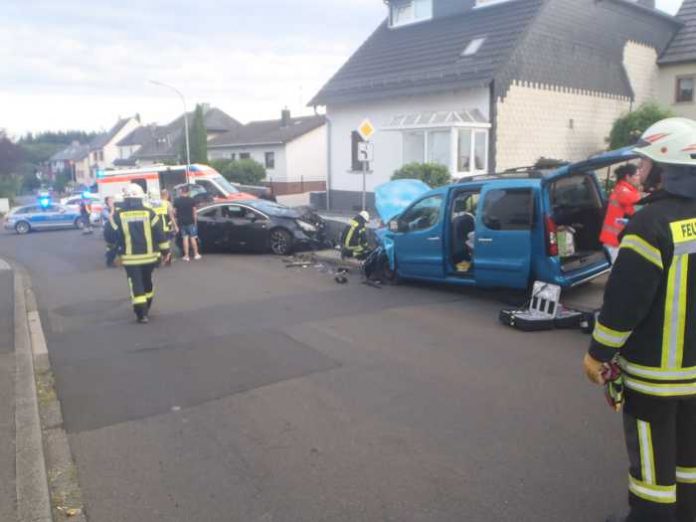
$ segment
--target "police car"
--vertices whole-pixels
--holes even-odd
[[[14,231],[18,234],[25,234],[31,231],[40,230],[71,228],[82,229],[84,224],[79,212],[73,211],[62,205],[52,203],[48,197],[41,197],[35,204],[18,207],[11,210],[5,218],[4,229]]]

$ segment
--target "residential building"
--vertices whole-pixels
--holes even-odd
[[[322,191],[326,189],[326,132],[325,117],[320,115],[299,117],[292,117],[288,109],[282,111],[280,120],[250,122],[210,141],[208,147],[209,160],[222,159],[252,159],[263,165],[266,170],[266,182],[277,195],[297,194],[312,191]]]
[[[357,155],[361,138],[355,131],[366,117],[378,129],[373,138],[374,158],[369,166],[368,191],[389,180],[394,171],[409,162],[434,162],[446,165],[455,178],[533,164],[540,157],[576,160],[603,149],[614,120],[641,102],[656,97],[658,77],[657,59],[681,24],[673,17],[655,9],[653,0],[385,0],[388,17],[316,95],[309,105],[326,107],[329,158],[329,200],[332,207],[350,209],[359,207],[362,185],[361,164]]]
[[[185,162],[185,158],[182,152],[184,147],[185,133],[184,114],[165,126],[148,125],[135,129],[118,142],[119,156],[117,165],[121,166],[144,165],[173,162]],[[219,109],[203,104],[204,121],[208,142],[243,125],[238,121]],[[187,115],[188,124],[191,129],[195,112],[191,111]]]
[[[659,100],[661,104],[670,108],[675,114],[689,118],[696,119],[696,100],[695,96],[696,84],[696,0],[685,0],[675,18],[683,24],[677,34],[659,59]]]
[[[127,136],[134,130],[140,126],[140,115],[126,118],[120,118],[116,124],[106,133],[100,134],[93,139],[90,143],[90,161],[92,182],[96,181],[97,171],[114,168],[114,163],[119,157],[119,149],[117,143]]]
[[[71,145],[53,155],[49,160],[49,171],[52,178],[59,174],[69,174],[70,178],[78,185],[91,186],[93,183],[90,170],[90,146],[87,144],[83,145],[78,142],[73,142]]]

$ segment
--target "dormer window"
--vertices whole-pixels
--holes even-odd
[[[397,27],[417,22],[431,19],[433,12],[433,0],[395,0],[390,3],[390,27]]]

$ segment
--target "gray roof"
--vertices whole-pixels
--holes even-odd
[[[325,124],[326,120],[324,115],[290,118],[287,126],[282,126],[282,120],[274,120],[251,122],[243,126],[217,137],[209,142],[208,147],[212,148],[256,145],[265,144],[285,144]]]
[[[242,125],[241,123],[218,108],[210,108],[204,111],[204,126],[208,132],[222,132],[231,130]],[[176,128],[183,128],[184,124],[183,119],[183,114],[168,125],[169,127]],[[189,126],[193,121],[195,111],[188,112]]]
[[[78,143],[74,143],[50,157],[50,161],[79,161],[87,157],[90,152],[90,145],[82,145]]]
[[[683,25],[662,55],[659,60],[659,64],[668,64],[692,61],[696,61],[696,0],[684,0],[684,1],[676,17]]]
[[[630,98],[635,97],[622,59],[628,39],[654,47],[660,52],[667,46],[679,25],[674,18],[653,8],[627,0],[516,0],[474,9],[462,0],[457,9],[466,11],[437,17],[429,21],[391,29],[385,20],[379,27],[311,101],[311,106],[404,95],[432,93],[466,88],[485,87],[494,82],[496,96],[504,98],[513,80],[605,93]],[[485,40],[478,52],[468,58],[460,55],[470,40],[484,36]],[[450,0],[434,0],[441,13],[455,4]]]
[[[113,126],[109,132],[100,134],[95,137],[90,143],[90,146],[92,150],[100,149],[110,143],[114,138],[123,128],[131,119],[130,117],[126,118],[119,119],[117,123]]]
[[[386,19],[348,61],[308,104],[313,105],[324,105],[328,102],[347,101],[383,96],[387,90],[389,95],[418,93],[488,85],[495,77],[497,72],[505,63],[541,8],[544,0],[519,0],[490,6],[391,30]],[[460,56],[470,41],[484,35],[486,40],[476,54],[466,57]]]
[[[117,146],[125,147],[126,146],[142,145],[151,140],[156,130],[157,126],[153,125],[145,125],[136,128],[124,138],[117,143]]]

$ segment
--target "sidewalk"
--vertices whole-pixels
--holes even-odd
[[[17,520],[16,500],[15,461],[15,376],[16,370],[14,344],[14,292],[13,273],[5,263],[0,260],[0,521],[12,521]]]

